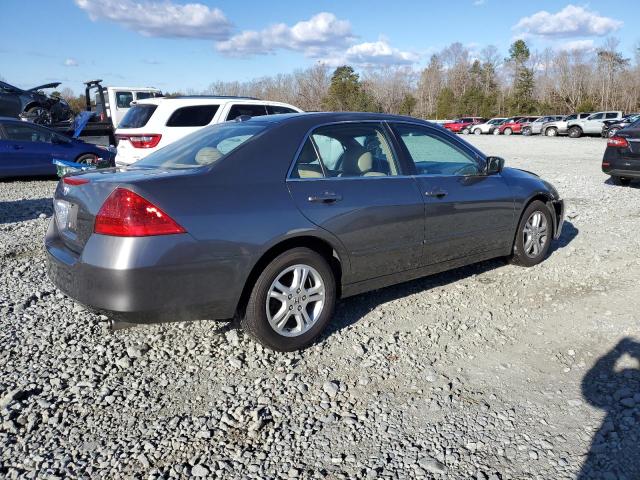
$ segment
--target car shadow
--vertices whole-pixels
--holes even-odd
[[[356,323],[379,305],[427,290],[447,285],[471,276],[478,275],[505,266],[505,258],[496,258],[417,279],[344,299],[339,301],[333,320],[328,326],[319,341],[323,340],[337,332]],[[556,251],[569,245],[578,234],[578,229],[570,222],[565,222],[560,237],[552,243],[549,253],[550,256]]]
[[[632,179],[629,185],[621,186],[623,185],[617,185],[610,176],[605,181],[604,183],[608,185],[620,188],[627,188],[640,189],[640,180],[638,179]]]
[[[640,368],[640,343],[630,338],[624,338],[609,352],[600,358],[582,379],[582,395],[589,404],[603,410],[606,414],[601,426],[592,439],[590,450],[576,480],[615,479],[640,479]],[[632,357],[637,364],[636,368],[616,369],[616,363],[624,356]]]
[[[565,247],[570,243],[578,236],[579,230],[569,221],[565,221],[563,225],[561,234],[560,234],[559,238],[552,242],[549,253],[550,255],[559,250]]]
[[[35,199],[8,201],[0,201],[0,224],[13,223],[39,218],[42,213],[48,217],[53,215],[53,206],[51,198],[41,198]]]

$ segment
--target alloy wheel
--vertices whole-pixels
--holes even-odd
[[[269,324],[278,334],[289,337],[295,337],[303,334],[313,327],[321,315],[325,304],[325,284],[317,270],[308,265],[297,264],[284,269],[276,278],[269,289],[266,301],[266,313]]]
[[[524,227],[523,234],[524,238],[523,241],[525,254],[530,258],[537,258],[543,250],[548,240],[548,226],[547,219],[543,212],[539,211],[534,211],[529,217]]]

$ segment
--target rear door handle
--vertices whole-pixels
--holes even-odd
[[[322,203],[327,204],[334,203],[341,200],[342,196],[333,192],[324,192],[317,195],[312,195],[308,197],[308,201],[314,203]]]
[[[434,191],[429,191],[425,192],[425,195],[429,197],[442,198],[444,197],[449,193],[443,190],[436,190]]]

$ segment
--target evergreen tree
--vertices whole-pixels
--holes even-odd
[[[536,109],[536,103],[534,99],[534,71],[526,65],[530,57],[530,51],[524,40],[516,40],[511,46],[509,50],[510,56],[507,60],[513,64],[514,68],[513,90],[508,102],[510,110],[515,114],[524,113],[533,113]]]
[[[323,100],[323,109],[331,111],[379,111],[372,97],[363,89],[358,75],[351,66],[346,65],[337,68],[334,72],[331,81],[327,94]]]
[[[455,97],[453,91],[449,88],[443,88],[440,92],[437,98],[436,107],[436,115],[438,119],[445,119],[453,117],[456,114],[455,109]]]

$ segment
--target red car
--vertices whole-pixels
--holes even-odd
[[[509,119],[502,123],[494,133],[508,135],[521,133],[523,127],[540,117],[534,116],[530,117],[513,117]]]
[[[479,117],[463,117],[443,124],[443,127],[454,133],[470,133],[470,126],[486,122],[486,119]]]

